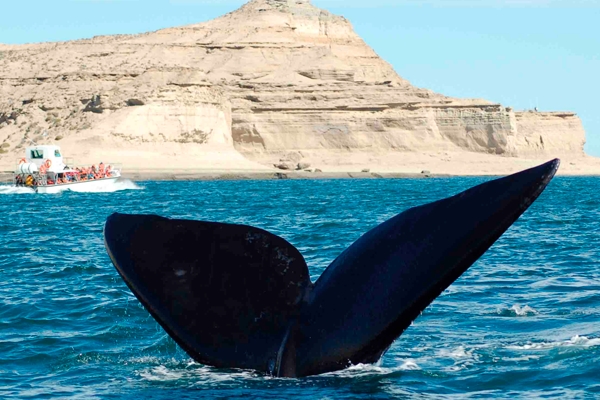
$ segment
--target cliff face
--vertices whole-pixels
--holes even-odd
[[[354,33],[349,21],[312,6],[308,0],[254,0],[233,12],[209,22],[143,34],[100,37],[79,41],[0,47],[0,167],[11,165],[31,139],[38,143],[57,142],[71,155],[83,161],[105,155],[124,158],[136,154],[151,162],[186,167],[221,167],[258,168],[239,153],[260,161],[261,156],[295,150],[310,152],[345,151],[465,151],[517,156],[583,155],[585,136],[580,120],[574,113],[544,113],[520,112],[482,100],[459,100],[417,88],[403,79]]]

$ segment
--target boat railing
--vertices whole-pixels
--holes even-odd
[[[117,171],[120,173],[122,169],[122,163],[114,163],[106,162],[108,163],[104,163],[104,167],[106,170],[106,167],[110,166],[112,171]],[[69,168],[73,170],[77,168],[88,168],[92,165],[78,165],[80,164],[75,165],[74,163],[68,164],[70,163],[65,163]],[[99,164],[92,164],[97,166],[97,168]]]
[[[113,171],[112,177],[115,177],[115,173],[114,175],[115,171],[117,173],[116,176],[119,176],[119,178],[121,174],[122,164],[120,163],[116,163],[106,162],[105,164],[104,162],[105,169],[109,166],[110,166],[112,173]]]
[[[105,163],[105,167],[106,166],[110,165],[112,170],[115,171],[121,172],[122,166],[122,164],[120,163]]]
[[[32,188],[38,186],[46,184],[46,177],[41,175],[37,171],[30,173],[16,173],[10,181],[10,183],[17,186],[28,187]],[[31,183],[27,184],[28,177],[31,177]]]
[[[104,164],[106,167],[110,165],[112,173],[109,175],[93,178],[88,178],[80,173],[76,173],[74,164],[71,161],[67,160],[70,164],[65,164],[69,166],[69,170],[65,172],[53,171],[48,171],[45,173],[41,173],[37,171],[29,173],[24,173],[16,172],[12,179],[7,177],[7,184],[15,184],[19,186],[50,186],[87,181],[90,180],[109,178],[117,178],[121,176],[122,163],[108,163]],[[25,182],[30,175],[33,180],[33,185],[26,185]]]
[[[35,181],[37,186],[46,186],[47,184],[47,174],[41,174],[38,172],[34,174],[33,173],[34,179]]]

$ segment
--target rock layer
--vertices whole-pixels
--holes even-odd
[[[347,20],[315,7],[305,0],[254,0],[235,11],[209,22],[136,35],[107,36],[69,42],[14,46],[0,45],[0,168],[9,168],[28,143],[58,142],[68,154],[84,162],[111,156],[128,165],[134,154],[144,162],[136,167],[163,167],[259,169],[270,162],[271,158],[293,150],[306,155],[329,152],[409,152],[462,151],[522,157],[582,156],[586,136],[578,116],[569,112],[515,112],[510,108],[483,100],[455,99],[415,87],[403,79],[356,34]]]

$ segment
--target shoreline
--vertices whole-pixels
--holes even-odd
[[[246,163],[233,162],[228,166],[208,162],[200,158],[200,165],[186,165],[163,163],[148,168],[148,164],[138,157],[129,157],[128,162],[123,163],[122,177],[134,181],[197,181],[236,180],[271,180],[284,179],[307,180],[344,179],[411,179],[461,177],[498,177],[507,176],[531,168],[549,161],[556,157],[532,158],[501,157],[484,154],[470,153],[447,153],[442,155],[430,153],[387,153],[383,154],[359,153],[348,154],[344,153],[312,154],[305,158],[307,167],[303,169],[280,169],[273,166],[281,156],[275,155],[246,159]],[[600,158],[585,156],[575,157],[566,155],[561,157],[561,165],[556,176],[600,176]],[[8,165],[2,165],[0,169],[0,182],[12,181],[13,173]]]
[[[465,174],[420,173],[398,172],[360,172],[332,171],[316,172],[294,171],[276,171],[268,172],[264,171],[240,172],[223,171],[215,172],[209,171],[177,172],[134,171],[123,173],[122,177],[134,181],[224,181],[247,180],[323,180],[350,179],[420,179],[443,178],[488,177],[503,177],[511,174],[499,173]],[[600,173],[583,173],[581,174],[557,174],[557,177],[600,177]]]
[[[275,171],[189,171],[182,172],[150,171],[134,171],[127,173],[123,173],[122,177],[134,181],[214,181],[221,180],[225,181],[242,180],[283,180],[287,179],[296,180],[319,180],[342,179],[378,179],[411,178],[449,177],[452,175],[403,173],[401,172],[396,173],[386,172],[379,173],[375,172],[326,172],[284,171],[273,170]]]
[[[254,180],[325,180],[348,179],[419,179],[442,178],[489,177],[499,177],[511,175],[504,173],[458,174],[420,173],[398,172],[360,172],[332,171],[316,172],[275,170],[271,171],[221,171],[199,170],[190,171],[166,170],[136,170],[122,173],[122,178],[136,182],[153,181],[231,181]],[[600,173],[566,173],[556,175],[560,177],[600,177]],[[0,183],[6,184],[12,179],[13,173],[6,171],[0,171]]]
[[[192,154],[175,156],[141,152],[133,154],[107,153],[88,155],[84,160],[78,159],[76,165],[92,165],[94,160],[124,160],[116,163],[122,165],[122,177],[133,181],[250,180],[294,179],[306,180],[341,179],[380,179],[485,176],[490,177],[507,176],[543,164],[557,157],[562,161],[557,176],[600,176],[600,158],[585,155],[557,154],[533,157],[513,157],[467,152],[339,152],[295,151],[286,153],[248,154],[234,158],[219,159],[219,154],[208,153],[201,156]],[[9,163],[7,158],[0,166],[0,182],[11,181],[16,164]]]

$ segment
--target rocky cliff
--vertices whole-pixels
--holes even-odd
[[[204,168],[259,169],[293,149],[309,158],[330,153],[340,154],[364,153],[460,151],[520,157],[582,156],[585,134],[578,116],[569,112],[515,112],[509,107],[482,100],[456,99],[415,87],[401,77],[354,32],[348,20],[312,6],[308,0],[254,0],[235,11],[209,22],[136,35],[109,36],[68,42],[0,47],[0,169],[10,169],[30,141],[59,143],[65,152],[83,162],[111,157],[134,168]]]

